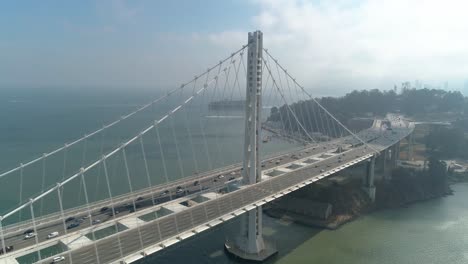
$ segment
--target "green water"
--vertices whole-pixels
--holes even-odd
[[[379,263],[388,264],[440,264],[444,263],[463,264],[468,263],[468,207],[465,203],[468,199],[468,184],[458,184],[453,187],[455,194],[444,198],[436,199],[412,205],[406,208],[387,210],[377,212],[363,216],[335,231],[322,230],[303,226],[280,220],[264,217],[264,229],[265,237],[276,242],[279,254],[267,263],[296,264],[309,263],[320,264],[375,264]],[[235,234],[238,222],[232,222],[224,226],[192,240],[176,246],[159,255],[153,257],[140,263],[184,263],[188,258],[194,263],[241,263],[227,257],[221,248],[226,237]]]
[[[422,264],[451,263],[468,263],[468,208],[465,202],[468,198],[468,184],[460,184],[453,187],[456,195],[416,204],[404,209],[388,210],[367,215],[345,226],[337,231],[322,231],[302,243],[290,253],[279,259],[276,263],[307,263],[325,263],[409,263]]]

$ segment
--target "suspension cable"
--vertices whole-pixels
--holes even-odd
[[[276,81],[272,75],[272,81],[274,85],[278,91],[284,102],[287,108],[291,113],[298,124],[304,132],[310,139],[311,141],[316,143],[315,141],[310,135],[307,131],[299,121],[297,117],[290,107],[285,98],[284,94],[283,94],[278,86]],[[270,75],[272,74],[269,66],[265,60],[263,59],[262,59],[266,65],[266,69],[267,69]]]
[[[27,167],[41,160],[45,157],[43,156],[47,157],[57,153],[63,150],[68,146],[70,147],[83,141],[86,139],[104,131],[105,130],[112,127],[125,120],[144,110],[165,99],[169,97],[178,91],[183,89],[191,83],[195,81],[195,79],[192,79],[187,82],[183,84],[179,87],[173,89],[163,95],[127,114],[122,116],[118,119],[112,122],[105,125],[101,128],[89,133],[82,137],[71,142],[67,143],[63,146],[47,153],[44,155],[35,159],[23,163],[23,167]],[[236,55],[245,49],[248,45],[244,45],[239,49],[237,50],[229,56],[218,63],[209,68],[197,77],[201,77],[205,75],[210,71],[214,69],[223,63],[229,60]],[[4,172],[0,174],[0,179],[5,176],[17,171],[22,167],[18,166],[14,168]]]
[[[165,120],[173,115],[192,100],[198,96],[210,86],[215,80],[213,77],[208,83],[204,85],[200,89],[187,99],[181,104],[173,109],[161,118],[135,136],[125,142],[121,145],[106,154],[105,157],[108,158],[114,155],[130,144],[137,140],[141,133],[143,135],[149,131],[157,126]],[[47,195],[54,191],[57,187],[55,186],[35,197],[31,199],[26,203],[7,213],[2,218],[7,218],[25,207]],[[88,171],[101,163],[103,159],[99,159],[84,168],[84,172]],[[72,176],[61,182],[61,185],[64,185],[71,181],[80,175],[79,172],[72,175]],[[229,64],[225,69],[232,67],[232,64]],[[230,56],[234,56],[238,53],[234,53]],[[244,46],[242,50],[247,46]]]
[[[371,146],[364,141],[358,136],[350,130],[345,126],[337,119],[325,108],[309,93],[305,90],[305,88],[298,83],[290,74],[291,73],[287,73],[287,74],[298,86],[303,92],[305,94],[312,100],[326,113],[333,119],[349,133],[359,140],[362,143],[367,146],[371,149],[376,153],[380,153],[376,149]],[[283,68],[277,61],[268,51],[269,50],[264,49],[264,50],[269,57],[272,58],[279,67],[284,70],[284,66]]]

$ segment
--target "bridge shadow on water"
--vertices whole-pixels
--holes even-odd
[[[231,264],[238,263],[245,263],[241,260],[232,258],[225,253],[223,248],[226,238],[231,238],[235,237],[236,232],[239,232],[239,226],[240,218],[237,218],[212,229],[206,231],[187,240],[174,245],[161,252],[150,256],[137,262],[139,264],[162,263],[173,263],[177,264],[188,263],[227,263]],[[264,229],[264,237],[275,244],[279,253],[264,263],[274,263],[323,230],[295,224],[287,220],[276,219],[263,215]]]

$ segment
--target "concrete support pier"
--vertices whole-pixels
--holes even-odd
[[[392,169],[397,167],[397,161],[399,158],[399,142],[397,143],[391,147],[391,165]]]
[[[386,149],[382,151],[380,156],[382,169],[382,178],[384,181],[388,179],[387,174],[387,160],[389,155],[388,154],[388,150]]]
[[[248,34],[247,69],[246,109],[244,144],[243,177],[243,184],[247,185],[254,184],[261,181],[260,151],[261,123],[261,116],[262,106],[261,102],[262,86],[262,71],[263,37],[262,32],[258,31]],[[276,253],[277,253],[276,247],[272,244],[265,241],[263,237],[262,226],[262,207],[260,206],[242,215],[240,233],[235,239],[226,241],[225,245],[225,249],[229,254],[241,259],[249,261],[260,262],[264,261]]]
[[[363,189],[368,195],[372,202],[376,201],[375,200],[375,196],[376,190],[374,183],[375,159],[375,155],[371,157],[367,164],[365,177],[363,183]]]
[[[414,138],[413,134],[415,133],[411,133],[409,136],[408,141],[408,159],[409,161],[413,161],[413,157],[414,149],[413,150],[414,144]]]

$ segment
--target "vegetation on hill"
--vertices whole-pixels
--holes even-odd
[[[404,205],[418,201],[443,196],[451,193],[448,180],[448,172],[446,163],[434,156],[429,157],[428,169],[420,171],[408,168],[398,167],[392,171],[392,180],[389,182],[381,182],[377,183],[376,202],[379,208],[395,207]]]
[[[338,119],[344,123],[351,118],[364,116],[368,114],[375,115],[383,115],[389,112],[400,112],[406,115],[425,114],[434,113],[449,112],[462,113],[465,109],[468,114],[468,99],[463,97],[461,93],[457,91],[448,91],[437,89],[403,89],[401,93],[397,93],[393,90],[381,91],[377,89],[369,90],[353,91],[341,97],[328,97],[316,98],[316,100]],[[299,131],[302,129],[297,125],[296,118],[309,131],[323,132],[319,130],[327,128],[318,122],[322,121],[318,118],[319,112],[323,117],[324,113],[312,100],[308,99],[291,104],[290,108],[296,115],[291,114],[286,105],[272,108],[268,121],[279,122],[288,130],[293,131]]]
[[[436,127],[432,129],[428,133],[425,138],[425,143],[427,148],[430,155],[438,156],[445,159],[458,158],[468,158],[468,140],[465,135],[464,128],[457,126],[453,127]]]

